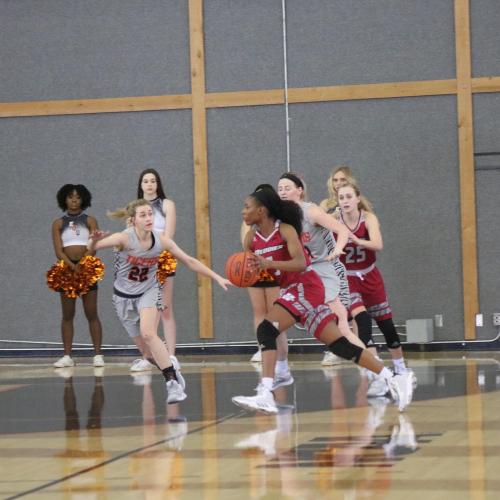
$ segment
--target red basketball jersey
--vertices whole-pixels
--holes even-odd
[[[341,260],[345,266],[347,270],[362,271],[367,269],[375,263],[376,259],[376,252],[356,244],[352,241],[350,239],[344,249],[345,254],[341,256]],[[349,228],[355,236],[361,239],[369,239],[369,234],[366,225],[364,213],[363,211],[356,227],[353,231],[346,225],[342,218],[340,221]]]
[[[282,237],[280,231],[280,222],[277,220],[274,231],[269,236],[265,237],[257,230],[251,244],[251,251],[269,260],[284,261],[292,260],[286,243]],[[274,277],[282,289],[285,287],[300,280],[304,272],[296,272],[284,271],[271,268],[267,269]],[[310,259],[307,253],[302,246],[308,267],[310,264]]]

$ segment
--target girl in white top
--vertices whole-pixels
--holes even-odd
[[[78,268],[80,259],[86,255],[92,255],[86,248],[86,243],[90,232],[99,228],[95,218],[83,212],[91,205],[92,193],[82,184],[66,184],[59,189],[57,196],[57,201],[59,206],[65,213],[63,217],[54,220],[52,226],[52,235],[55,255],[75,272]],[[102,338],[102,329],[97,309],[97,283],[82,297],[83,306],[95,352],[92,364],[96,367],[104,367],[104,361],[101,350]],[[70,298],[60,293],[62,311],[61,332],[64,350],[64,356],[54,363],[55,368],[73,367],[75,363],[71,356],[74,332],[73,320],[75,315],[76,299]]]
[[[209,277],[216,281],[225,291],[230,282],[216,273],[199,261],[185,253],[173,240],[164,234],[153,231],[154,216],[152,208],[148,201],[140,199],[130,203],[124,209],[120,209],[108,215],[114,218],[129,218],[131,227],[124,231],[108,235],[100,231],[95,231],[91,234],[88,245],[89,251],[112,247],[121,252],[133,251],[129,234],[133,230],[135,243],[143,252],[154,248],[156,259],[163,250],[168,250],[181,262],[194,271]],[[166,345],[157,335],[157,330],[160,318],[161,308],[152,303],[138,301],[135,306],[139,315],[140,336],[143,342],[152,355],[156,364],[163,374],[166,381],[168,395],[167,403],[176,403],[186,398],[183,380],[179,375],[178,369],[174,368],[175,361],[170,358],[169,351]],[[158,284],[151,278],[149,286],[150,290],[158,289]],[[148,267],[154,267],[153,256],[149,256]],[[143,275],[139,271],[138,278]],[[158,246],[157,237],[160,241]],[[123,265],[127,265],[125,260]]]
[[[176,210],[175,203],[166,197],[159,174],[155,169],[150,168],[142,171],[139,176],[137,192],[137,198],[149,201],[152,207],[154,214],[154,225],[153,229],[164,234],[167,238],[173,238],[175,233],[176,225]],[[161,318],[165,340],[169,351],[175,358],[176,344],[176,323],[173,308],[173,300],[174,272],[165,282],[162,289],[162,299],[164,308],[161,314]],[[130,367],[131,371],[143,371],[152,369],[152,365],[145,358],[135,360]]]

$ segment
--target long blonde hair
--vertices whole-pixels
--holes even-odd
[[[326,183],[329,195],[329,197],[323,200],[319,205],[328,211],[329,210],[337,207],[338,203],[338,197],[333,185],[333,178],[338,172],[342,172],[345,176],[347,182],[353,185],[357,186],[357,181],[354,176],[350,167],[346,165],[340,165],[333,168],[329,177]]]
[[[352,188],[355,193],[360,199],[358,206],[359,211],[360,210],[364,210],[365,212],[374,213],[373,207],[371,203],[365,196],[361,194],[359,187],[355,183],[347,182],[346,181],[339,189],[341,188],[348,187]]]
[[[128,219],[134,217],[136,213],[136,209],[141,206],[151,205],[147,200],[143,199],[137,199],[127,204],[125,207],[115,209],[117,210],[107,212],[107,216],[112,219]]]

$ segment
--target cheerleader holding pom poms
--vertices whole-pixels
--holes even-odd
[[[74,321],[76,301],[79,296],[82,300],[84,311],[89,325],[89,329],[95,353],[93,360],[94,367],[104,367],[104,361],[101,350],[102,338],[102,329],[97,310],[97,282],[104,276],[104,267],[100,259],[93,256],[93,252],[89,251],[86,246],[90,233],[98,230],[97,219],[83,212],[91,205],[91,192],[83,185],[64,184],[57,193],[57,201],[60,208],[65,212],[63,216],[54,220],[52,226],[52,235],[55,254],[59,261],[47,272],[47,284],[49,288],[60,293],[62,311],[61,332],[64,351],[64,355],[53,364],[55,368],[73,367],[75,363],[71,356],[74,333]]]

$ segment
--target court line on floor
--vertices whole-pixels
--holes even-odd
[[[139,452],[167,443],[178,438],[178,434],[156,442],[149,445],[130,450],[93,466],[81,470],[71,474],[31,489],[5,498],[5,500],[13,500],[35,493],[66,481],[78,476],[82,475],[100,468]],[[227,415],[215,421],[187,432],[186,435],[191,435],[217,425],[226,421],[242,415],[246,413],[245,409],[241,411]]]

